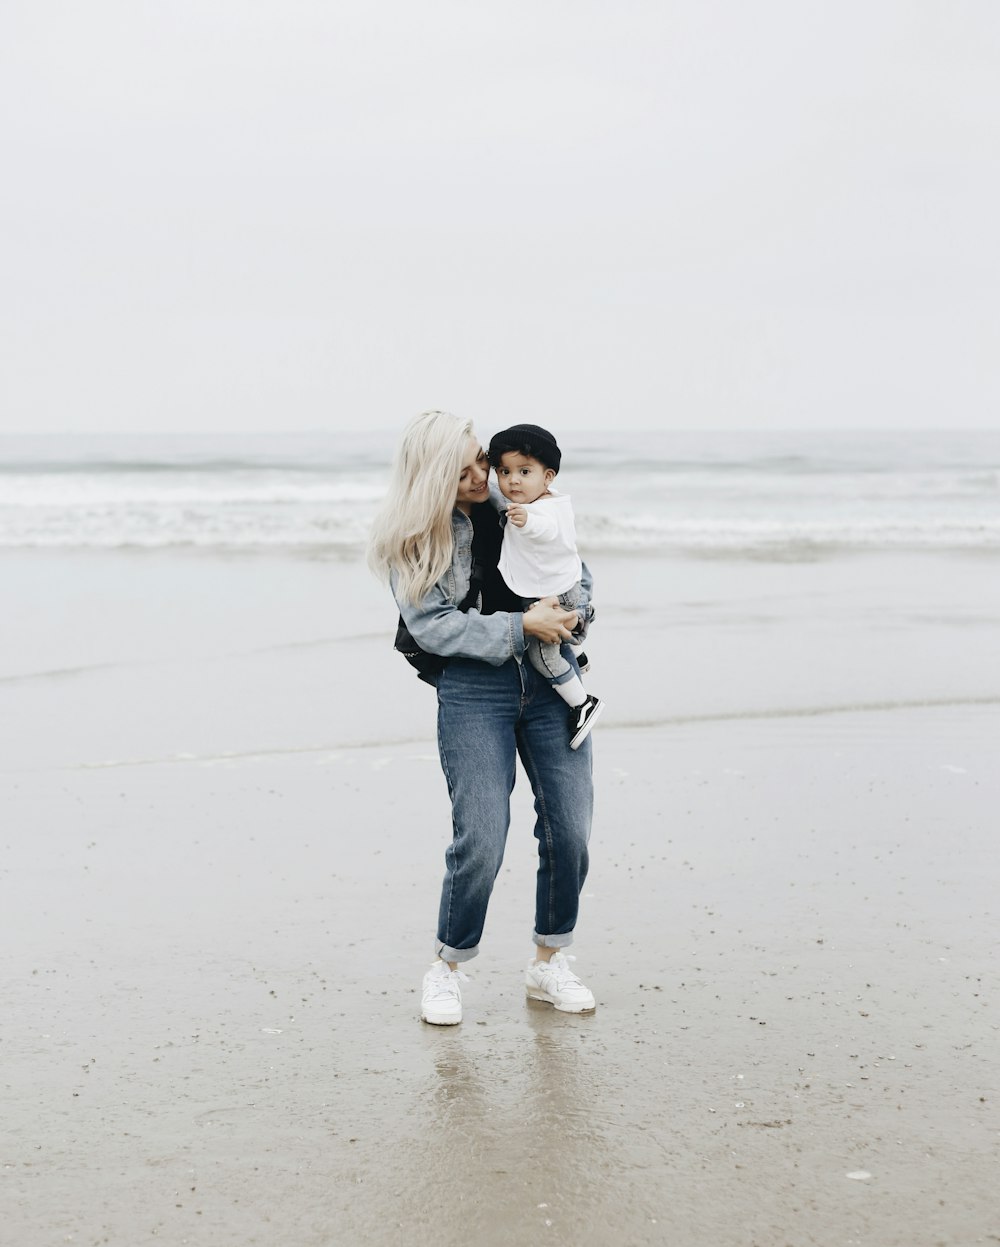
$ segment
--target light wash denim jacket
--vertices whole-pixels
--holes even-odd
[[[392,574],[390,581],[404,624],[422,650],[444,657],[459,657],[480,660],[499,666],[511,658],[522,660],[526,644],[520,613],[499,612],[483,616],[475,607],[463,612],[457,608],[469,592],[472,563],[473,524],[469,517],[456,508],[452,514],[454,549],[451,567],[418,604],[403,602],[396,595],[396,576]],[[592,576],[584,564],[581,577],[581,598],[577,608],[583,625],[575,634],[575,640],[583,640],[593,613],[591,604]],[[508,505],[498,490],[491,486],[489,503],[499,512]]]

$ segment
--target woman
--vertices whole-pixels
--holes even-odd
[[[368,558],[373,571],[389,581],[406,628],[421,650],[447,660],[431,679],[438,692],[438,747],[452,805],[454,838],[448,849],[435,948],[438,959],[424,977],[421,1017],[431,1024],[453,1025],[462,1019],[460,964],[478,954],[491,891],[503,858],[518,755],[534,790],[539,857],[533,955],[526,972],[527,994],[568,1012],[590,1012],[595,998],[571,970],[563,950],[571,943],[586,873],[593,800],[590,739],[573,752],[566,739],[564,703],[523,658],[527,638],[536,637],[544,643],[566,642],[589,613],[590,576],[584,569],[582,600],[577,612],[564,612],[551,597],[524,612],[496,571],[501,535],[497,507],[503,500],[489,493],[487,458],[469,423],[447,412],[431,411],[416,417],[405,429],[393,466],[389,494],[373,528]]]

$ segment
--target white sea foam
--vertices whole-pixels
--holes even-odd
[[[887,548],[1000,550],[1000,436],[993,434],[619,434],[613,438],[560,433],[565,458],[558,485],[573,495],[581,546],[591,550],[668,550],[773,557],[847,549]],[[387,484],[392,435],[103,438],[0,438],[0,548],[275,548],[358,553]]]

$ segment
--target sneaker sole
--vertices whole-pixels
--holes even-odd
[[[589,735],[594,725],[604,710],[604,703],[601,702],[591,715],[587,722],[575,735],[570,742],[570,750],[576,750],[580,746]]]
[[[460,1024],[462,1020],[461,1016],[457,1017],[435,1017],[422,1013],[421,1016],[421,1021],[428,1024],[438,1026],[448,1026]]]
[[[526,989],[527,998],[550,1004],[557,1010],[572,1013],[587,1013],[596,1011],[596,1002],[590,1005],[577,1006],[558,1002],[546,993],[530,987]]]

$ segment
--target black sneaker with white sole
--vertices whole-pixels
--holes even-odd
[[[590,668],[590,663],[587,655],[583,650],[577,651],[576,658],[578,667],[581,674],[588,672]]]
[[[581,706],[570,709],[568,720],[570,736],[570,748],[574,750],[578,749],[593,728],[594,724],[604,708],[604,702],[592,695],[588,695],[586,700]]]

